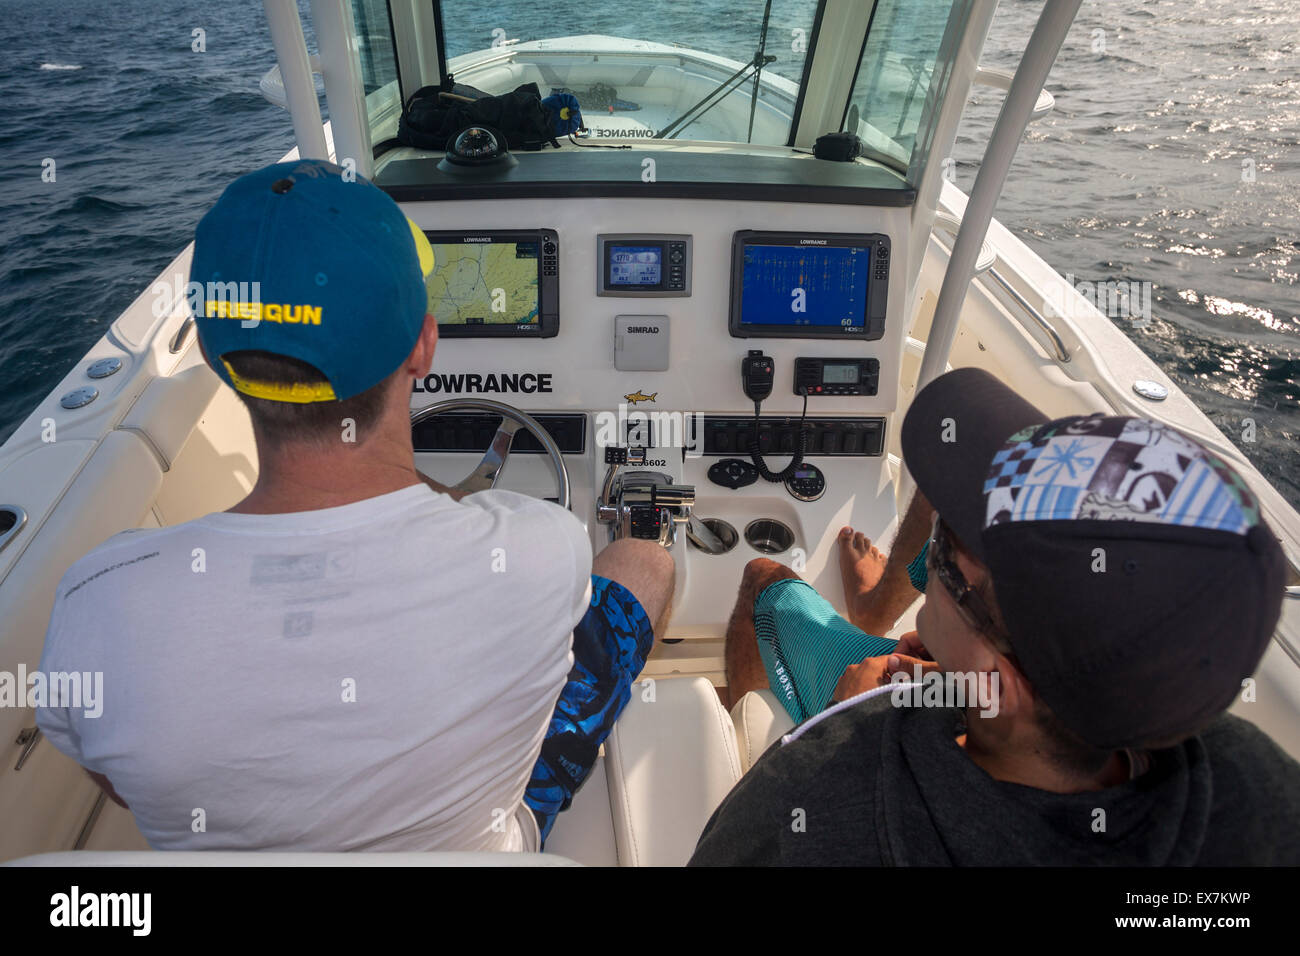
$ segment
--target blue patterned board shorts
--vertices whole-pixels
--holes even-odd
[[[559,813],[567,809],[594,766],[601,746],[630,699],[632,683],[643,669],[654,640],[652,622],[630,591],[614,581],[592,574],[591,605],[573,632],[574,663],[558,701],[523,800],[535,815],[544,843]]]

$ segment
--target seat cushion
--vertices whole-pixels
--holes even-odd
[[[794,724],[787,712],[773,693],[767,688],[747,693],[732,709],[731,717],[735,727],[738,749],[743,772],[747,772],[771,744],[793,728]]]
[[[606,765],[620,865],[681,866],[688,861],[711,814],[741,776],[735,731],[710,681],[702,677],[661,679],[633,684],[631,700],[606,743]]]
[[[559,814],[546,842],[545,851],[588,866],[615,866],[619,863],[615,841],[609,790],[606,773],[606,758],[602,747],[602,753],[589,776],[575,796],[570,807]]]

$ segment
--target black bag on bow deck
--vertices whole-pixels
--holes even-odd
[[[450,137],[459,130],[474,125],[487,126],[505,136],[507,149],[540,150],[548,142],[557,149],[560,145],[553,135],[551,121],[542,103],[537,83],[525,83],[509,93],[498,96],[487,95],[471,87],[452,82],[449,88],[427,86],[417,91],[408,102],[399,121],[397,140],[404,145],[431,150],[444,150]],[[471,97],[471,102],[439,97],[443,91]]]

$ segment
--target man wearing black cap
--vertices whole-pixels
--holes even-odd
[[[1240,476],[1205,447],[1158,423],[1129,417],[1078,416],[1052,421],[980,369],[961,369],[941,377],[919,392],[903,422],[902,451],[920,491],[934,508],[925,603],[916,619],[919,642],[945,676],[978,676],[996,690],[993,706],[964,706],[895,682],[852,698],[807,721],[767,752],[723,802],[705,829],[692,863],[823,865],[1231,865],[1300,863],[1300,766],[1250,723],[1224,714],[1255,669],[1279,618],[1283,587],[1283,555]]]

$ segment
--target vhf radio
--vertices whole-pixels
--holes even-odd
[[[798,395],[829,396],[874,396],[878,394],[879,372],[879,361],[874,358],[819,358],[801,357],[795,359],[794,378],[794,393]]]

